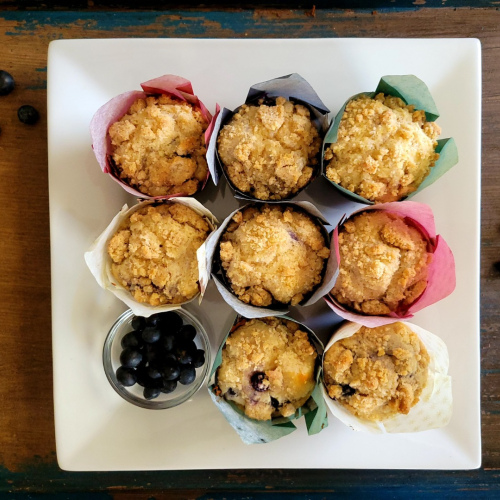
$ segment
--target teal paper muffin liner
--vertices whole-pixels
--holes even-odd
[[[408,105],[414,105],[416,110],[424,110],[427,121],[433,122],[440,116],[433,98],[426,84],[414,75],[388,75],[381,78],[375,92],[364,92],[353,95],[346,101],[337,114],[325,136],[323,143],[321,155],[321,171],[326,180],[349,198],[357,202],[373,206],[374,202],[352,192],[332,181],[326,175],[326,167],[324,159],[325,148],[337,141],[339,126],[347,104],[352,100],[362,96],[373,98],[380,93],[400,98]],[[453,138],[438,139],[435,150],[440,156],[416,191],[398,201],[409,199],[436,181],[456,164],[458,163],[458,149]]]
[[[271,442],[283,437],[295,431],[296,427],[293,421],[304,416],[308,435],[315,435],[328,426],[327,408],[323,395],[322,370],[322,359],[324,348],[322,343],[313,331],[303,324],[287,316],[278,316],[276,317],[291,321],[297,324],[309,334],[309,340],[313,343],[318,355],[316,362],[316,385],[310,397],[302,407],[296,410],[295,414],[290,417],[280,417],[265,421],[260,421],[249,418],[244,413],[235,403],[228,401],[215,393],[216,384],[215,375],[218,368],[222,362],[222,351],[229,335],[244,322],[249,320],[238,315],[232,327],[223,340],[216,355],[210,375],[208,391],[212,400],[217,407],[245,444],[261,444]]]

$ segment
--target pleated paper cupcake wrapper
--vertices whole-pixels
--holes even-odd
[[[246,416],[241,408],[231,401],[227,401],[222,397],[215,394],[216,372],[222,361],[222,351],[227,339],[232,332],[248,320],[238,316],[230,330],[223,340],[216,355],[214,363],[209,377],[210,379],[208,391],[212,400],[224,417],[237,433],[245,444],[261,444],[271,442],[283,437],[295,431],[296,427],[292,421],[304,416],[308,435],[315,435],[328,426],[326,405],[323,395],[323,386],[321,374],[321,361],[317,363],[316,374],[316,385],[308,401],[290,417],[280,417],[265,421],[254,420]],[[305,325],[285,316],[281,317],[298,324],[300,328],[307,332],[318,354],[318,361],[322,356],[324,347],[314,332]]]
[[[326,302],[335,313],[347,320],[356,322],[368,327],[375,327],[410,318],[417,312],[449,295],[454,291],[456,284],[455,263],[453,254],[443,237],[436,235],[434,218],[432,210],[428,205],[409,201],[380,204],[361,208],[339,223],[334,232],[332,240],[333,253],[335,260],[333,265],[338,275],[338,269],[340,258],[338,238],[338,232],[343,223],[358,213],[373,210],[381,210],[396,214],[406,219],[419,229],[428,242],[428,250],[432,255],[432,259],[428,267],[427,287],[417,300],[404,310],[393,312],[386,316],[368,316],[348,309],[338,302],[331,294],[325,297]]]
[[[433,122],[439,117],[439,113],[429,90],[425,83],[413,75],[392,75],[382,77],[375,92],[365,92],[354,95],[347,100],[337,114],[324,138],[321,157],[322,164],[321,169],[322,175],[348,198],[359,203],[373,206],[374,202],[354,193],[329,179],[326,175],[326,163],[324,159],[324,152],[327,146],[336,142],[340,123],[346,107],[349,102],[362,96],[373,98],[380,93],[401,98],[408,105],[414,105],[416,110],[421,110],[425,111],[427,121]],[[428,186],[432,184],[458,163],[458,152],[456,144],[453,138],[438,139],[435,150],[440,156],[427,176],[416,190],[403,199],[410,199]]]
[[[253,85],[248,92],[245,104],[256,104],[262,98],[271,98],[284,97],[290,100],[304,105],[309,109],[313,122],[322,138],[328,127],[328,116],[329,110],[321,100],[310,84],[297,73],[288,75]],[[292,199],[311,184],[320,172],[320,159],[313,175],[307,185],[286,198],[279,200],[260,200],[238,189],[233,183],[227,174],[223,164],[218,155],[217,148],[217,141],[220,130],[231,118],[235,114],[240,110],[241,106],[232,111],[226,108],[221,109],[217,106],[216,114],[212,122],[207,152],[207,161],[213,181],[217,186],[219,179],[219,170],[222,172],[234,193],[235,198],[250,201],[265,201],[269,203],[277,203]]]
[[[205,142],[207,143],[212,116],[202,102],[194,95],[191,81],[175,75],[164,75],[141,84],[143,91],[129,91],[115,97],[99,108],[91,120],[90,129],[93,150],[102,171],[106,173],[124,189],[129,193],[140,199],[167,199],[178,196],[182,196],[184,192],[172,195],[152,197],[141,192],[120,179],[116,172],[112,159],[112,147],[108,132],[110,126],[124,116],[135,101],[139,99],[144,99],[150,96],[163,94],[189,103],[200,110],[201,114],[209,125],[205,134]],[[208,179],[209,173],[206,178],[199,190],[203,189]]]
[[[226,227],[231,221],[234,214],[250,206],[257,205],[262,205],[268,202],[256,202],[239,208],[232,212],[222,223],[217,230],[210,235],[206,242],[206,250],[207,268],[224,300],[240,315],[247,318],[260,318],[268,316],[281,315],[286,314],[289,309],[287,306],[279,306],[259,307],[245,303],[237,298],[224,278],[220,269],[215,272],[213,271],[214,261],[218,259],[219,244]],[[329,256],[321,285],[316,289],[308,299],[299,305],[307,306],[313,304],[330,291],[336,279],[337,262],[332,244]],[[322,214],[312,203],[303,201],[299,202],[289,202],[280,202],[284,205],[296,206],[300,208],[317,220],[319,226],[323,228],[323,234],[326,242],[329,242],[328,232],[324,226],[329,224]]]
[[[128,290],[120,285],[112,274],[111,269],[111,260],[107,251],[108,242],[125,220],[134,212],[146,206],[161,203],[179,203],[188,207],[205,218],[213,232],[216,228],[218,222],[212,213],[196,200],[192,198],[178,197],[165,201],[147,200],[139,203],[130,208],[125,205],[96,240],[84,256],[87,265],[98,283],[102,288],[111,292],[131,309],[135,315],[146,317],[156,313],[179,309],[183,305],[199,297],[199,303],[202,299],[209,279],[209,274],[206,264],[205,243],[198,249],[197,254],[199,277],[200,293],[191,299],[180,304],[166,304],[158,306],[154,306],[136,301]]]
[[[412,323],[404,322],[421,340],[429,353],[430,360],[427,386],[423,389],[418,403],[412,408],[408,414],[401,414],[381,422],[374,422],[355,416],[339,403],[328,396],[326,386],[321,387],[327,405],[332,415],[356,431],[375,433],[404,433],[419,432],[443,427],[447,425],[451,419],[453,408],[451,377],[448,375],[449,357],[446,345],[438,336]],[[342,325],[332,337],[326,346],[323,357],[336,341],[353,336],[363,325],[349,322]]]

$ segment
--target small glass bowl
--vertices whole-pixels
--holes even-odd
[[[116,371],[120,366],[120,355],[122,351],[121,340],[129,332],[134,330],[131,325],[134,314],[131,310],[124,312],[116,321],[109,331],[103,347],[103,360],[104,370],[108,380],[115,391],[125,400],[137,406],[148,409],[167,409],[180,405],[191,398],[207,380],[211,364],[211,350],[209,338],[204,328],[194,315],[182,309],[177,309],[173,311],[182,318],[184,324],[189,324],[195,327],[197,333],[194,341],[198,348],[205,350],[205,364],[201,367],[196,369],[196,379],[189,385],[178,384],[176,390],[169,394],[162,393],[156,398],[152,400],[145,399],[143,395],[143,388],[137,383],[130,387],[123,386],[116,378]]]

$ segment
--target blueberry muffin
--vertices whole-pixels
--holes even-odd
[[[236,213],[227,227],[220,240],[220,259],[223,270],[233,292],[243,302],[257,306],[268,306],[274,303],[297,305],[321,283],[329,254],[329,249],[319,226],[306,212],[289,206],[269,205],[248,207]]]
[[[323,367],[325,384],[329,397],[336,401],[356,416],[372,421],[381,421],[400,414],[408,414],[411,408],[418,403],[421,394],[427,383],[430,358],[428,352],[418,336],[402,323],[395,323],[374,328],[361,327],[353,336],[337,341],[325,353]]]
[[[340,229],[338,239],[339,243],[340,261],[339,274],[331,293],[339,303],[355,311],[369,315],[383,315],[407,309],[424,291],[427,285],[427,272],[431,257],[427,250],[427,241],[419,230],[399,215],[380,210],[374,210],[361,213],[346,221]]]
[[[154,197],[177,194],[192,195],[198,190],[207,178],[208,169],[205,157],[206,151],[204,133],[208,125],[199,109],[184,101],[176,100],[165,95],[136,100],[125,115],[119,120],[110,126],[108,132],[111,143],[114,167],[119,178],[146,195]]]
[[[257,105],[243,105],[240,109],[222,129],[218,138],[218,153],[228,177],[238,190],[260,200],[280,200],[290,197],[309,183],[318,164],[318,155],[321,144],[321,140],[307,108],[300,104],[295,104],[279,96],[272,106],[261,102]]]
[[[232,401],[242,408],[248,417],[258,420],[266,420],[280,416],[289,417],[308,400],[315,386],[315,367],[317,352],[309,340],[306,332],[301,330],[299,325],[294,322],[274,317],[247,320],[229,335],[222,351],[222,362],[217,371],[216,378],[216,391],[228,401]]]
[[[426,121],[425,112],[405,103],[400,98],[379,94],[374,98],[362,96],[350,101],[347,105],[339,126],[337,141],[325,149],[326,173],[327,178],[348,190],[376,203],[380,203],[400,200],[416,190],[428,174],[439,157],[435,150],[441,129],[436,123]]]
[[[157,205],[148,205],[134,212],[124,221],[108,243],[108,253],[111,260],[111,273],[118,283],[129,291],[135,300],[155,306],[166,304],[179,304],[191,299],[199,293],[197,250],[205,241],[210,231],[207,221],[190,208],[179,203],[165,203]]]

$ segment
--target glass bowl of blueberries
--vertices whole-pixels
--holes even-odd
[[[206,331],[194,315],[183,309],[155,314],[147,318],[135,316],[131,310],[124,312],[116,321],[108,333],[103,350],[103,365],[108,380],[115,391],[127,401],[140,407],[148,409],[165,409],[174,407],[190,399],[207,380],[211,363],[210,344]]]

